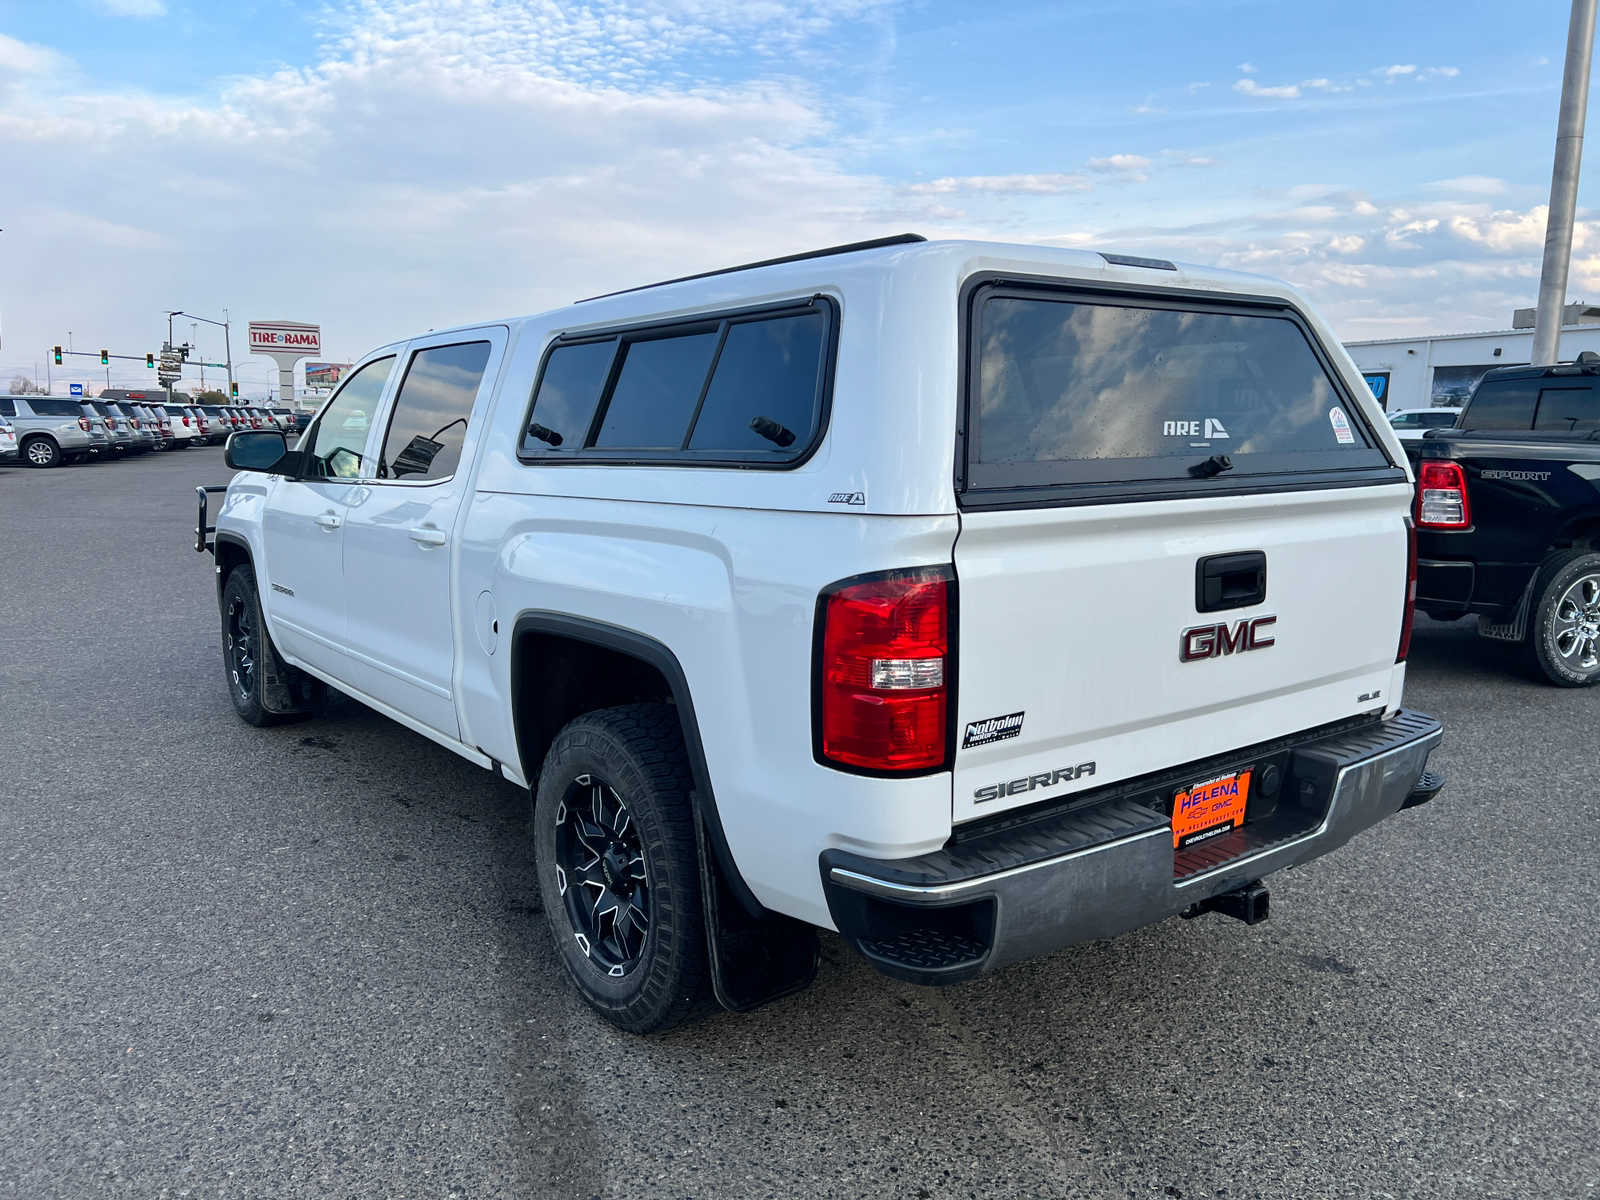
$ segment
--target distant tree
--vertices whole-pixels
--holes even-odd
[[[26,375],[18,374],[11,379],[9,387],[10,394],[18,395],[35,394],[45,394],[45,389],[37,384]]]
[[[221,390],[209,389],[197,394],[193,403],[208,405],[219,405],[227,403],[227,397]]]

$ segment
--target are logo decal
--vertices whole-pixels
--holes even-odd
[[[1211,440],[1231,438],[1221,420],[1208,417],[1201,420],[1168,420],[1163,422],[1162,436],[1200,438]]]
[[[855,506],[864,506],[866,502],[864,491],[841,491],[832,493],[828,500],[828,504],[839,504]]]

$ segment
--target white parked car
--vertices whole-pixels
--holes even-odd
[[[226,455],[238,473],[201,545],[214,548],[228,690],[239,716],[258,726],[303,709],[328,684],[531,792],[532,848],[550,930],[567,974],[596,1011],[630,1031],[664,1029],[715,1002],[739,1010],[806,985],[816,966],[815,928],[834,929],[882,972],[919,983],[947,983],[1176,915],[1218,911],[1255,923],[1267,915],[1266,875],[1318,857],[1443,786],[1425,767],[1441,725],[1402,706],[1416,570],[1407,459],[1358,371],[1331,331],[1287,284],[1118,254],[898,237],[636,289],[533,316],[424,334],[363,358],[291,452],[277,430],[235,434]]]
[[[1429,428],[1452,428],[1463,408],[1457,407],[1438,406],[1424,409],[1397,410],[1388,414],[1390,425],[1402,441],[1420,441]]]

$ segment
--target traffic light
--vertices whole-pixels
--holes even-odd
[[[146,361],[147,368],[153,368],[155,365],[155,357],[153,353],[147,352]]]
[[[100,350],[100,360],[102,365],[109,365],[109,352],[105,349]]]
[[[58,366],[63,364],[63,351],[60,345],[53,346],[53,354],[54,364]]]
[[[239,391],[237,382],[230,382],[230,396],[235,399],[239,396]]]

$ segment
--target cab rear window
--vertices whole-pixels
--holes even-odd
[[[1179,484],[1183,489],[1253,477],[1390,466],[1362,417],[1296,320],[1284,310],[992,286],[975,294],[969,355],[968,427],[965,454],[968,489]]]

